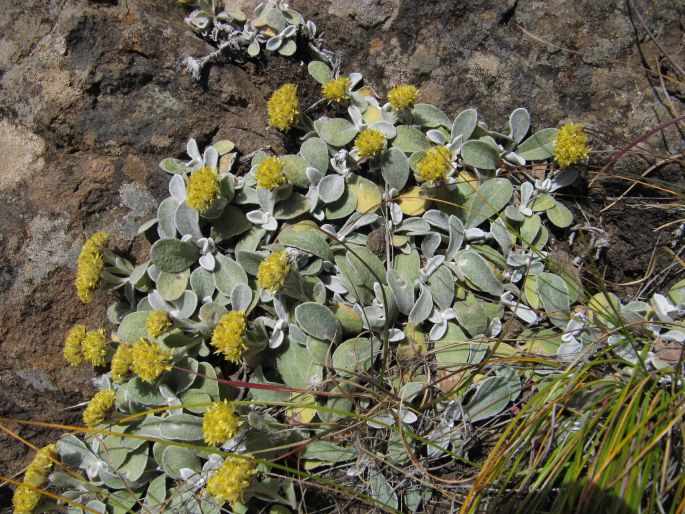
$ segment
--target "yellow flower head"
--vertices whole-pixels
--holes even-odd
[[[565,168],[588,159],[590,149],[588,143],[588,137],[584,130],[584,126],[577,124],[567,124],[558,130],[554,144],[554,158],[561,168]]]
[[[393,110],[397,111],[405,109],[411,109],[415,104],[420,96],[420,92],[415,86],[409,85],[402,85],[392,88],[388,93],[388,100]]]
[[[235,363],[240,363],[242,353],[247,347],[245,343],[245,335],[247,330],[246,315],[244,311],[230,311],[222,316],[216,326],[212,335],[211,344],[217,349],[216,353],[222,355],[228,360]]]
[[[452,170],[451,162],[452,154],[450,150],[445,146],[437,146],[427,150],[425,156],[421,159],[417,165],[416,172],[418,180],[422,182],[426,182],[430,185],[446,178]]]
[[[25,473],[23,482],[28,485],[39,488],[43,487],[53,466],[53,461],[59,458],[57,445],[52,443],[39,450],[31,463],[28,467]],[[40,500],[41,494],[24,486],[18,487],[13,496],[14,514],[29,514],[33,513]]]
[[[212,204],[216,200],[220,199],[220,178],[217,172],[209,167],[203,167],[191,175],[187,184],[186,199],[186,203],[191,207],[201,212],[207,210]]]
[[[274,294],[283,288],[286,279],[290,271],[291,266],[286,250],[273,253],[262,261],[259,266],[257,276],[257,282],[259,287],[268,291]]]
[[[129,372],[132,364],[132,344],[128,343],[121,343],[117,348],[112,358],[111,365],[111,372],[112,380],[116,383],[120,382]]]
[[[97,329],[88,331],[82,343],[83,358],[94,366],[103,366],[105,363],[105,358],[107,347],[107,339],[105,329]]]
[[[146,330],[149,336],[153,338],[158,337],[169,330],[172,326],[172,323],[165,311],[159,310],[151,311],[147,317],[146,322]]]
[[[68,333],[65,339],[65,343],[63,351],[63,355],[66,361],[72,366],[79,366],[83,361],[82,343],[86,336],[86,326],[79,324],[73,327]]]
[[[348,91],[351,86],[351,81],[349,77],[339,77],[325,83],[322,87],[322,96],[329,102],[339,103],[349,99]]]
[[[163,348],[157,344],[153,343],[141,338],[131,347],[131,369],[142,381],[152,383],[163,373],[172,369],[171,364],[171,351]]]
[[[12,501],[14,508],[14,514],[33,514],[41,498],[41,494],[25,486],[19,486],[14,493]]]
[[[86,241],[78,258],[75,285],[79,299],[84,303],[89,303],[92,299],[92,293],[100,286],[100,275],[104,267],[103,250],[108,234],[104,232],[98,232],[92,236]]]
[[[284,172],[283,162],[277,157],[271,156],[264,159],[257,167],[254,172],[255,179],[259,188],[271,190],[271,192],[287,182],[287,178]]]
[[[283,132],[287,132],[291,128],[297,123],[297,117],[299,113],[299,101],[297,97],[297,85],[288,82],[276,90],[269,99],[267,104],[268,118],[269,125]]]
[[[231,456],[227,456],[223,465],[207,480],[206,491],[217,500],[222,503],[229,502],[233,507],[238,500],[245,489],[249,487],[252,475],[255,473],[255,467],[252,459],[244,459]]]
[[[377,129],[368,129],[363,131],[355,138],[355,147],[360,158],[372,157],[376,156],[384,147],[386,140],[382,133]]]
[[[225,401],[221,402],[215,402],[212,406],[208,408],[203,417],[203,428],[204,440],[207,444],[214,445],[221,445],[237,433],[240,420],[235,414],[235,409]]]
[[[114,390],[108,389],[96,393],[88,404],[83,414],[83,421],[86,426],[92,428],[103,422],[108,416],[113,409],[116,398],[116,394]]]

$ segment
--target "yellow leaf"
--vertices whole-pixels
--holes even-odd
[[[369,180],[354,174],[350,174],[348,180],[349,189],[357,199],[357,204],[356,211],[362,213],[372,212],[376,210],[380,207],[382,200],[382,193],[380,188],[375,184]]]
[[[417,186],[413,186],[402,191],[397,200],[397,203],[403,213],[408,216],[417,216],[424,213],[430,203],[430,197],[426,191]]]

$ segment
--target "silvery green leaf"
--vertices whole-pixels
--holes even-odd
[[[89,469],[97,468],[101,461],[85,444],[85,443],[73,435],[66,435],[57,440],[61,462],[71,468]]]
[[[498,296],[503,292],[502,282],[496,277],[488,265],[487,261],[475,251],[471,250],[465,250],[457,253],[455,259],[456,264],[460,271],[478,289],[493,295]]]
[[[532,246],[542,226],[542,222],[539,215],[536,214],[526,218],[520,228],[520,238],[525,246]]]
[[[189,206],[186,202],[182,202],[177,207],[175,215],[176,228],[182,236],[190,235],[196,238],[201,238],[203,236],[199,226],[199,215],[197,210]]]
[[[210,235],[216,243],[220,243],[244,232],[250,229],[251,225],[242,211],[237,207],[233,205],[227,205],[220,216],[212,221]]]
[[[202,162],[202,158],[197,144],[195,140],[192,138],[188,140],[186,148],[187,154],[190,157],[194,164]]]
[[[199,262],[200,266],[210,272],[214,271],[216,265],[216,261],[212,253],[206,253],[199,258]]]
[[[231,293],[231,305],[233,310],[247,312],[252,302],[253,296],[251,288],[246,283],[238,283],[233,289]]]
[[[366,372],[371,368],[376,357],[380,351],[381,346],[380,341],[374,337],[372,342],[369,338],[354,338],[342,342],[335,350],[333,354],[332,361],[333,367],[340,377],[353,378],[355,374]]]
[[[311,60],[308,65],[308,72],[316,81],[322,85],[331,80],[332,76],[332,71],[326,64],[321,61],[317,60]]]
[[[136,233],[137,235],[141,235],[149,230],[158,223],[159,219],[155,217],[155,218],[149,220],[140,225]]]
[[[353,140],[357,134],[357,130],[355,126],[344,118],[334,118],[322,121],[319,133],[321,139],[332,146],[336,147],[340,147],[344,146]]]
[[[381,120],[370,124],[368,127],[370,129],[376,129],[380,131],[383,136],[387,139],[391,139],[395,138],[397,133],[394,124],[388,121]]]
[[[546,211],[546,213],[550,221],[556,226],[560,228],[566,228],[570,226],[573,222],[573,215],[571,211],[564,205],[558,201],[557,201],[554,207]]]
[[[337,340],[342,332],[341,326],[330,309],[323,305],[312,302],[306,302],[299,305],[295,308],[295,319],[299,327],[308,334],[318,339],[332,342]]]
[[[134,312],[127,315],[122,319],[117,331],[117,335],[120,341],[131,342],[136,341],[139,339],[148,337],[147,330],[145,326],[149,312]]]
[[[292,343],[288,343],[286,349],[278,354],[276,361],[278,370],[285,383],[292,388],[307,389],[320,385],[323,375],[323,369],[321,365],[317,364],[315,360],[304,346]],[[286,347],[285,343],[281,348]]]
[[[147,299],[147,303],[150,308],[149,310],[163,310],[169,312],[173,309],[171,305],[162,298],[158,291],[155,289],[148,293]],[[147,309],[141,309],[142,306],[139,302],[138,311],[143,311]]]
[[[354,254],[351,250],[346,253],[347,260],[359,277],[361,284],[371,288],[375,282],[385,283],[386,270],[383,264],[377,256],[366,247],[354,248]]]
[[[403,125],[396,127],[396,136],[392,141],[392,146],[406,153],[411,153],[429,149],[431,145],[423,132],[413,126],[407,125]]]
[[[286,57],[294,55],[297,50],[296,42],[292,40],[288,40],[286,43],[281,46],[278,51],[280,55],[286,56]]]
[[[152,263],[161,270],[170,273],[176,273],[184,271],[197,261],[199,254],[198,248],[194,244],[173,239],[160,239],[152,247],[150,253]]]
[[[421,323],[430,316],[433,306],[433,300],[432,295],[428,287],[423,284],[420,284],[420,293],[418,299],[412,308],[408,316],[408,322],[412,325],[417,325]]]
[[[489,170],[493,170],[497,168],[497,165],[500,159],[498,150],[487,143],[479,140],[472,140],[464,143],[461,148],[461,153],[465,163],[475,168]]]
[[[166,439],[182,441],[199,441],[203,439],[202,421],[202,417],[192,415],[190,414],[182,413],[168,416],[162,420],[159,428],[161,436]]]
[[[426,131],[426,135],[431,142],[437,145],[445,145],[446,141],[445,137],[441,131],[434,129]]]
[[[512,112],[509,118],[510,132],[510,136],[516,144],[520,143],[528,132],[530,125],[530,113],[524,108],[518,108]]]
[[[216,254],[217,266],[213,274],[216,287],[223,294],[230,297],[233,289],[239,283],[247,284],[248,280],[247,275],[241,264],[230,258],[221,254]]]
[[[320,180],[319,185],[319,198],[325,203],[332,203],[338,200],[344,192],[345,188],[345,182],[343,177],[339,175],[327,175]]]
[[[173,158],[164,158],[159,164],[160,168],[167,173],[172,174],[183,174],[189,172],[190,168],[186,166],[183,162]]]
[[[554,128],[549,128],[538,131],[527,139],[516,148],[516,153],[521,157],[528,161],[543,160],[547,159],[553,156],[555,138],[558,130]]]
[[[370,468],[369,477],[371,488],[371,496],[378,502],[385,507],[391,510],[398,510],[399,502],[397,495],[387,480],[378,467],[375,465]]]
[[[544,272],[537,275],[537,291],[545,309],[546,313],[553,324],[562,327],[568,323],[570,306],[569,294],[567,284],[565,280],[557,275]]]
[[[186,197],[186,185],[184,180],[181,175],[174,175],[171,179],[169,183],[169,191],[173,199],[180,203],[185,201]]]
[[[448,215],[444,212],[440,210],[434,209],[426,211],[423,215],[423,219],[433,226],[441,229],[445,231],[449,231],[449,219]]]
[[[445,260],[447,261],[452,260],[457,251],[461,249],[465,234],[464,226],[460,219],[453,215],[449,216],[448,225],[449,241],[447,249],[445,253]]]
[[[420,258],[418,252],[414,249],[408,255],[400,254],[396,255],[393,261],[393,267],[404,279],[408,283],[413,284],[416,290],[420,274]]]
[[[170,312],[171,315],[179,319],[188,319],[193,315],[197,307],[198,301],[197,295],[192,290],[185,290],[181,298],[172,302],[173,308]]]
[[[224,306],[214,302],[210,301],[202,305],[199,310],[198,314],[199,320],[211,326],[215,326],[218,322],[222,315],[228,312]]]
[[[511,391],[506,378],[497,376],[487,378],[481,383],[473,397],[464,407],[464,411],[471,422],[477,422],[494,416],[502,412],[509,403],[511,395]]]
[[[247,49],[247,52],[250,57],[256,57],[260,52],[260,46],[259,42],[255,39],[250,44]]]
[[[513,195],[513,187],[510,181],[504,178],[496,178],[485,181],[468,199],[462,209],[465,229],[476,227],[489,218],[493,216],[503,209],[509,202]]]
[[[322,259],[330,261],[334,259],[333,254],[325,238],[320,232],[312,230],[294,231],[296,230],[288,230],[280,234],[278,241],[285,246],[290,246],[305,251]]]
[[[346,448],[326,441],[318,440],[314,440],[305,446],[304,450],[300,453],[300,457],[308,460],[321,461],[332,463],[343,462],[353,460],[357,457],[356,451],[351,448]]]
[[[477,125],[477,111],[474,109],[467,109],[459,114],[455,119],[452,125],[451,136],[453,140],[461,136],[461,141],[464,142],[470,138]]]
[[[508,255],[515,244],[516,238],[515,234],[512,234],[509,229],[505,226],[504,221],[500,218],[498,218],[490,223],[490,232],[501,248],[503,254]]]
[[[181,479],[181,469],[192,469],[199,473],[201,466],[201,461],[192,451],[186,448],[174,446],[165,446],[162,452],[159,464],[166,474],[173,479]]]
[[[217,168],[218,162],[218,152],[214,147],[210,145],[210,146],[206,147],[204,152],[203,159],[205,166],[209,167],[214,170],[218,169]]]
[[[521,222],[524,220],[524,216],[522,212],[517,208],[512,205],[508,205],[504,210],[504,214],[508,219],[512,221]]]
[[[412,114],[414,123],[429,128],[433,128],[441,126],[448,129],[452,127],[452,124],[444,112],[432,105],[424,103],[417,103],[412,110]]]
[[[430,258],[434,256],[442,241],[440,234],[434,232],[427,235],[423,240],[421,244],[421,251],[425,257]]]
[[[402,150],[395,148],[391,148],[382,152],[380,160],[382,176],[389,187],[399,191],[403,189],[409,177],[409,167],[407,158]]]
[[[440,310],[448,309],[453,303],[455,295],[454,278],[449,269],[445,266],[441,266],[430,276],[426,283],[432,294],[433,300]]]
[[[299,187],[305,188],[309,186],[306,174],[307,162],[301,155],[285,155],[280,157],[280,159],[283,165],[283,170],[289,182]],[[261,190],[265,196],[268,190]],[[256,194],[259,195],[260,189],[256,189]]]
[[[555,175],[551,179],[551,186],[550,191],[555,191],[563,187],[570,185],[575,182],[578,177],[578,173],[577,169],[573,168],[567,168],[569,169],[558,170]]]
[[[401,232],[411,236],[418,235],[427,235],[430,231],[430,224],[423,219],[414,217],[405,219],[404,219],[396,229],[396,232]],[[397,206],[394,203],[390,205]]]
[[[280,47],[282,43],[282,39],[279,34],[267,40],[265,47],[267,50],[272,52],[278,50]]]
[[[190,272],[188,269],[178,273],[173,273],[161,272],[157,280],[157,290],[161,296],[166,301],[170,301],[175,300],[181,297],[186,289],[190,276]]]
[[[489,322],[487,313],[485,307],[484,302],[479,301],[473,302],[459,302],[455,303],[453,308],[458,322],[471,337],[474,337],[485,333]]]
[[[317,137],[312,137],[303,142],[299,152],[309,165],[317,169],[323,174],[325,174],[328,168],[329,160],[328,148],[325,142],[321,139]],[[312,61],[311,64],[319,61]]]
[[[163,504],[166,498],[167,493],[166,480],[167,478],[165,474],[161,474],[152,480],[148,486],[143,504],[143,510],[151,513],[156,512],[155,509],[159,509],[159,506]],[[189,468],[179,468],[182,469],[191,469]]]
[[[158,216],[159,222],[157,231],[161,239],[174,239],[176,235],[175,213],[178,205],[178,201],[173,198],[167,198],[161,202],[158,208]]]
[[[274,210],[274,217],[278,220],[287,220],[295,218],[310,211],[310,199],[305,197],[299,193],[293,193],[284,201],[282,201],[277,204]]]

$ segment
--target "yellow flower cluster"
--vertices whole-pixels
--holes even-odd
[[[95,329],[87,332],[84,325],[79,324],[74,326],[67,334],[63,351],[63,355],[66,361],[72,366],[80,365],[84,360],[90,363],[94,366],[100,366],[104,365],[107,348],[107,339],[105,329]]]
[[[329,102],[339,103],[349,99],[348,90],[351,85],[351,80],[347,77],[339,77],[325,83],[322,87],[322,96]]]
[[[209,167],[203,167],[191,175],[187,184],[186,199],[186,203],[191,207],[201,212],[207,210],[212,204],[212,203],[220,198],[220,178],[217,172]]]
[[[254,174],[258,188],[267,189],[272,191],[276,189],[287,182],[287,178],[284,172],[283,162],[277,157],[271,156],[264,159],[256,168]]]
[[[208,408],[203,417],[203,428],[204,440],[207,444],[214,445],[221,445],[236,434],[239,426],[240,420],[235,414],[235,410],[233,406],[229,405],[227,401],[215,402],[212,406]]]
[[[452,169],[451,163],[452,155],[451,151],[445,146],[437,146],[427,150],[425,156],[421,159],[417,165],[416,172],[418,180],[422,182],[426,182],[430,185],[446,178]]]
[[[269,125],[283,132],[287,132],[291,128],[297,123],[297,117],[299,113],[299,101],[297,97],[297,85],[290,83],[286,83],[275,91],[267,102],[268,120]]]
[[[565,124],[557,133],[554,145],[554,158],[561,168],[565,168],[588,159],[590,149],[588,143],[588,137],[584,130],[584,126],[577,124]]]
[[[252,475],[255,473],[255,465],[251,459],[228,456],[225,460],[223,465],[208,479],[206,489],[209,494],[221,503],[229,502],[233,507],[248,486],[249,487]]]
[[[242,353],[247,347],[245,343],[245,336],[247,329],[246,315],[244,311],[230,311],[222,316],[216,326],[212,335],[211,344],[217,349],[216,353],[222,355],[229,361],[236,363],[240,363]]]
[[[66,361],[72,366],[79,366],[83,361],[83,357],[82,344],[87,335],[86,326],[79,324],[71,328],[66,337],[63,351],[63,355]]]
[[[159,345],[142,338],[132,345],[131,352],[131,369],[142,381],[152,383],[163,373],[172,369],[171,364],[171,351],[163,348]]]
[[[96,427],[105,420],[113,409],[116,398],[116,394],[114,390],[108,389],[96,393],[88,404],[83,414],[83,420],[85,425],[90,428]]]
[[[53,460],[58,459],[58,449],[57,445],[53,443],[46,446],[37,452],[33,460],[25,472],[23,483],[30,486],[38,488],[42,488],[46,482],[53,465]],[[13,496],[14,514],[32,514],[40,501],[41,494],[38,492],[23,485],[18,487]]]
[[[360,158],[372,157],[376,156],[384,147],[386,140],[382,133],[377,129],[368,129],[363,131],[355,138],[355,147]]]
[[[89,303],[92,299],[92,294],[100,286],[100,275],[104,267],[104,263],[102,251],[108,237],[108,234],[104,232],[98,232],[92,236],[86,241],[78,258],[75,285],[79,299],[84,303]]]
[[[281,251],[273,253],[262,261],[259,266],[257,276],[257,282],[259,287],[268,291],[274,294],[283,288],[286,279],[291,269],[291,265],[286,251]]]
[[[116,383],[120,382],[130,371],[132,363],[132,344],[128,343],[121,343],[117,348],[112,358],[111,365],[111,372],[112,380]]]
[[[420,94],[419,90],[415,86],[409,85],[401,85],[393,88],[388,92],[388,100],[392,108],[397,111],[405,109],[411,109],[415,104],[419,98]]]
[[[146,322],[146,330],[149,336],[153,338],[158,337],[169,330],[172,327],[172,323],[167,313],[161,310],[157,310],[155,311],[151,311],[147,317]]]
[[[107,339],[105,329],[101,329],[89,330],[82,342],[83,358],[94,366],[103,366],[105,363],[105,358],[107,347]]]

